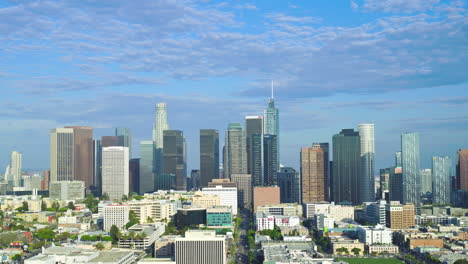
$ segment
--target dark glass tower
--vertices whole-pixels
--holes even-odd
[[[129,128],[119,127],[115,129],[115,136],[119,137],[119,142],[122,143],[121,145],[129,148],[129,154],[130,160],[132,157],[132,140],[131,131]]]
[[[278,155],[277,136],[275,135],[264,135],[263,140],[263,145],[264,155],[263,153],[264,161],[263,167],[264,169],[264,184],[262,185],[269,186],[277,186],[277,174],[279,170],[279,167],[277,155]]]
[[[140,165],[139,170],[140,177],[139,182],[139,187],[138,189],[140,194],[148,193],[157,190],[156,185],[157,187],[157,180],[155,180],[154,172],[154,157],[155,149],[153,141],[141,141],[140,144],[140,155],[141,157],[139,165]]]
[[[175,184],[176,190],[187,190],[186,179],[185,141],[183,136],[183,132],[178,130],[165,130],[163,133],[163,170],[164,174],[174,174],[176,179],[175,180]]]
[[[248,173],[252,175],[253,182],[254,186],[264,185],[263,171],[264,173],[263,166],[263,120],[262,116],[246,116],[246,139],[247,161],[247,165]]]
[[[300,194],[299,196],[300,189],[299,182],[296,175],[298,173],[293,168],[287,167],[283,167],[277,175],[278,179],[278,185],[280,188],[280,199],[281,203],[300,203]]]
[[[201,129],[200,132],[200,183],[202,187],[208,187],[208,184],[211,180],[219,177],[219,131],[212,129]]]

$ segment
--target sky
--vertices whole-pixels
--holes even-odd
[[[2,0],[0,6],[0,174],[8,164],[12,150],[23,152],[23,169],[44,169],[49,167],[49,129],[69,125],[93,126],[95,138],[113,134],[113,127],[130,127],[133,133],[134,157],[138,157],[139,141],[151,139],[156,102],[167,102],[170,128],[184,131],[188,149],[188,170],[199,168],[199,128],[219,129],[222,146],[227,123],[244,121],[245,116],[262,114],[270,96],[270,81],[275,80],[275,103],[280,110],[281,164],[299,169],[299,150],[316,142],[331,142],[332,136],[344,128],[356,128],[359,123],[375,123],[376,171],[394,164],[394,152],[400,150],[400,134],[406,132],[421,133],[421,168],[431,168],[431,156],[455,156],[456,150],[468,147],[468,1],[452,0],[371,0],[235,1],[148,0],[128,1],[118,0],[22,1]]]

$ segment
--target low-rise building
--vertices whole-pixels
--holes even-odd
[[[334,228],[334,219],[329,216],[330,215],[319,214],[315,214],[314,217],[314,222],[315,230],[322,230],[320,231],[327,230],[333,228]]]
[[[398,246],[391,244],[383,244],[379,245],[370,245],[366,247],[368,247],[368,251],[369,253],[384,254],[398,254],[399,252],[399,250]]]
[[[257,213],[256,216],[256,230],[259,231],[267,229],[273,229],[275,225],[281,228],[282,227],[296,227],[300,226],[300,218],[296,216],[278,216],[266,215],[262,213]]]
[[[125,225],[129,222],[129,208],[127,205],[115,204],[112,204],[104,206],[103,210],[104,220],[104,230],[106,231],[110,231],[110,230],[113,225],[117,226],[120,230],[125,229]]]
[[[353,249],[356,248],[359,250],[359,255],[363,255],[364,253],[364,243],[359,242],[359,240],[349,240],[351,239],[343,240],[340,239],[336,240],[332,240],[332,244],[333,254],[341,254],[339,255],[346,254],[346,252],[347,250],[348,254],[351,254],[355,255],[355,253],[353,253]],[[340,249],[344,249],[346,250],[345,252]]]
[[[392,244],[392,232],[390,229],[386,228],[382,225],[377,225],[373,227],[371,226],[366,226],[358,227],[357,230],[360,243],[361,242],[367,244],[365,245],[382,244]]]
[[[216,207],[211,207],[206,210],[206,225],[211,227],[215,226],[216,227],[228,227],[232,225],[232,211],[230,207],[226,206],[214,206]]]
[[[399,201],[392,201],[386,205],[386,224],[388,228],[395,229],[402,229],[415,226],[415,209],[414,205],[410,203],[405,205],[401,205]]]
[[[197,206],[203,208],[207,208],[215,206],[219,206],[221,205],[221,201],[219,196],[218,195],[210,194],[206,194],[202,192],[196,192],[194,196],[192,198],[192,205]]]
[[[158,222],[159,223],[145,224],[138,224],[133,226],[129,228],[127,232],[124,233],[122,238],[120,239],[118,244],[120,248],[129,248],[139,250],[146,250],[152,246],[155,242],[165,231],[165,224]]]
[[[303,212],[302,211],[302,206],[298,204],[292,203],[284,203],[286,204],[267,205],[261,206],[257,206],[257,213],[263,213],[268,215],[287,216],[302,216]]]
[[[176,238],[180,238],[182,236],[172,235],[167,235],[161,237],[155,241],[155,257],[160,258],[170,258],[175,257],[175,244]]]

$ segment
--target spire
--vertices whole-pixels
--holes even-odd
[[[274,99],[274,80],[271,80],[271,99]]]

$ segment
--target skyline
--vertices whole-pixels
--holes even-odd
[[[468,108],[468,70],[463,66],[467,61],[466,1],[428,1],[412,0],[398,9],[393,0],[344,1],[335,6],[322,2],[295,1],[296,8],[289,3],[237,2],[222,4],[218,1],[202,3],[161,1],[156,8],[149,6],[151,2],[141,1],[138,5],[114,2],[105,6],[87,3],[65,2],[60,3],[27,1],[21,4],[9,1],[0,3],[0,13],[5,19],[0,22],[0,108],[2,128],[0,135],[0,168],[2,172],[9,162],[11,150],[23,153],[23,168],[46,169],[49,163],[49,129],[71,125],[95,127],[94,137],[112,136],[114,127],[132,128],[134,156],[139,156],[139,141],[151,140],[155,103],[167,102],[170,128],[184,131],[187,141],[189,170],[198,168],[198,129],[217,129],[220,133],[220,147],[224,144],[224,134],[228,123],[241,122],[245,128],[244,116],[261,115],[268,103],[271,80],[275,80],[275,105],[280,110],[281,152],[282,165],[299,169],[299,150],[316,142],[331,142],[332,136],[344,128],[355,128],[362,123],[375,123],[375,172],[392,164],[394,152],[400,151],[400,134],[407,132],[420,133],[421,168],[431,168],[431,156],[449,156],[454,161],[457,149],[467,148],[468,116],[463,114]],[[124,9],[131,10],[127,17],[114,11]],[[86,14],[81,10],[94,11],[95,16]],[[108,25],[95,19],[107,18]],[[151,17],[165,17],[170,23]],[[128,43],[122,46],[112,43],[120,41]],[[80,21],[80,26],[73,26],[73,21]]]

